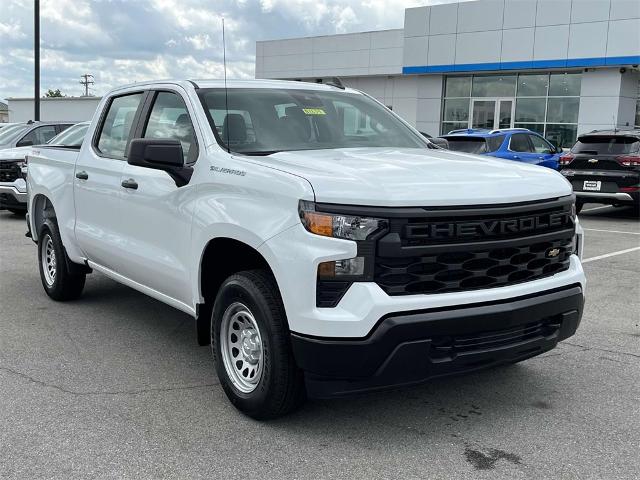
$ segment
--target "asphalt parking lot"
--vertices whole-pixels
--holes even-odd
[[[73,303],[55,303],[47,298],[39,281],[35,246],[24,235],[24,219],[0,211],[0,478],[296,478],[531,478],[639,478],[640,463],[640,223],[629,209],[587,205],[579,218],[586,230],[585,269],[589,280],[585,316],[577,334],[547,354],[516,365],[457,378],[440,380],[415,388],[336,401],[311,402],[293,416],[262,424],[240,415],[227,401],[213,371],[208,348],[196,346],[192,318],[98,274],[89,275],[83,298]]]

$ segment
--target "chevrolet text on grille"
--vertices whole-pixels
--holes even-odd
[[[555,213],[500,220],[465,222],[434,223],[420,226],[408,226],[409,230],[408,234],[412,237],[444,238],[461,237],[473,237],[481,235],[489,236],[512,233],[540,230],[562,226],[570,223],[570,215],[566,212],[555,212]]]

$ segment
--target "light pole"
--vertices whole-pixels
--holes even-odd
[[[34,62],[35,66],[34,97],[34,120],[39,122],[40,118],[40,0],[34,0]]]

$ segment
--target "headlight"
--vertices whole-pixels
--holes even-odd
[[[319,235],[350,240],[359,241],[365,240],[374,233],[386,227],[386,221],[382,219],[320,212],[316,211],[314,202],[305,201],[299,201],[299,213],[302,223],[309,232]]]

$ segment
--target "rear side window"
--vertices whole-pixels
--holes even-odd
[[[640,151],[640,142],[637,138],[629,136],[606,136],[590,136],[580,137],[572,149],[572,153],[582,153],[594,155],[605,154],[617,155],[635,153]]]
[[[195,161],[196,149],[196,145],[194,128],[184,102],[180,96],[174,93],[168,92],[159,92],[156,97],[150,115],[143,138],[170,139],[174,139],[181,142],[185,164]]]
[[[125,154],[132,128],[135,115],[143,96],[142,92],[114,98],[111,103],[106,116],[103,122],[97,145],[98,150],[103,154],[110,157],[119,158],[125,158]]]
[[[449,144],[449,150],[477,154],[487,153],[487,145],[484,138],[472,137],[443,137],[448,140]]]
[[[529,142],[528,135],[526,134],[515,134],[511,136],[510,142],[509,149],[514,152],[531,152],[531,146]]]
[[[531,135],[530,133],[529,137],[532,144],[535,152],[538,153],[549,154],[553,152],[553,148],[547,141],[540,137],[536,135]]]
[[[34,129],[22,138],[17,144],[17,146],[36,145],[40,145],[46,143],[57,134],[55,126],[51,125],[46,125]]]
[[[488,152],[494,152],[498,150],[501,146],[505,138],[505,135],[500,135],[498,136],[490,137],[486,139]]]

